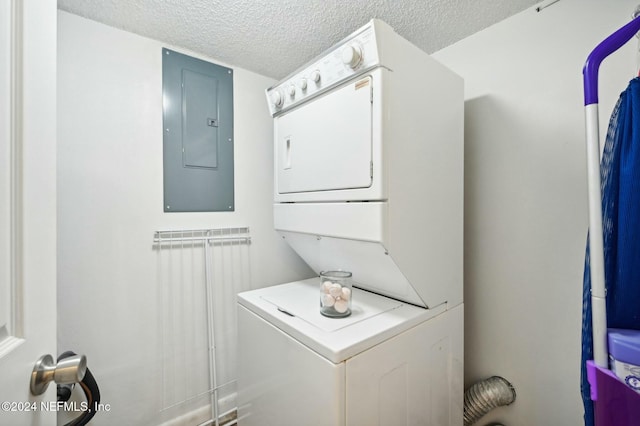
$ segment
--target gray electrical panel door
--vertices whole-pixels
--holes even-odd
[[[177,212],[234,211],[233,87],[233,70],[163,48],[163,148],[164,212]]]

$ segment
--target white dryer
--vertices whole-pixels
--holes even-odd
[[[266,91],[274,121],[274,228],[318,274],[324,270],[345,270],[353,273],[352,314],[345,318],[326,318],[319,311],[319,278],[241,293],[238,297],[239,362],[238,411],[240,425],[461,425],[463,405],[463,300],[462,296],[463,206],[463,80],[376,19]]]

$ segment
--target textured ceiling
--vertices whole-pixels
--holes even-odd
[[[487,1],[465,0],[218,0],[58,0],[58,8],[108,25],[201,53],[231,65],[241,67],[273,78],[282,78],[373,18],[379,18],[391,25],[397,32],[430,54],[541,1],[539,0],[495,0]]]

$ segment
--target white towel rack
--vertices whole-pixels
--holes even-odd
[[[233,227],[229,228],[186,230],[173,230],[155,231],[153,240],[159,256],[158,280],[163,296],[163,353],[164,357],[163,378],[163,409],[169,409],[195,401],[204,394],[210,394],[212,424],[218,426],[220,417],[219,408],[219,389],[235,383],[235,377],[228,378],[233,367],[225,366],[223,385],[219,384],[219,362],[216,352],[219,342],[216,333],[216,319],[225,318],[232,323],[222,325],[223,330],[235,330],[232,318],[235,318],[235,294],[249,288],[251,282],[249,249],[251,239],[249,227]],[[191,349],[186,334],[195,332],[206,323],[207,366],[209,374],[207,392],[199,391],[189,377],[198,382],[198,375],[185,372],[183,380],[179,365],[191,368],[204,361],[196,353],[194,361],[183,359]],[[199,314],[198,306],[204,297],[206,304],[206,321]],[[236,346],[224,349],[224,355],[233,354]]]
[[[224,242],[237,242],[250,244],[251,240],[248,227],[239,227],[237,228],[224,228],[214,229],[192,230],[178,230],[156,231],[154,235],[154,243],[165,244],[169,244],[178,242],[195,241]]]

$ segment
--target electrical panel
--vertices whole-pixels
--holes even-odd
[[[234,149],[233,126],[233,73],[231,69],[163,48],[163,156],[164,212],[202,212],[234,210]]]

